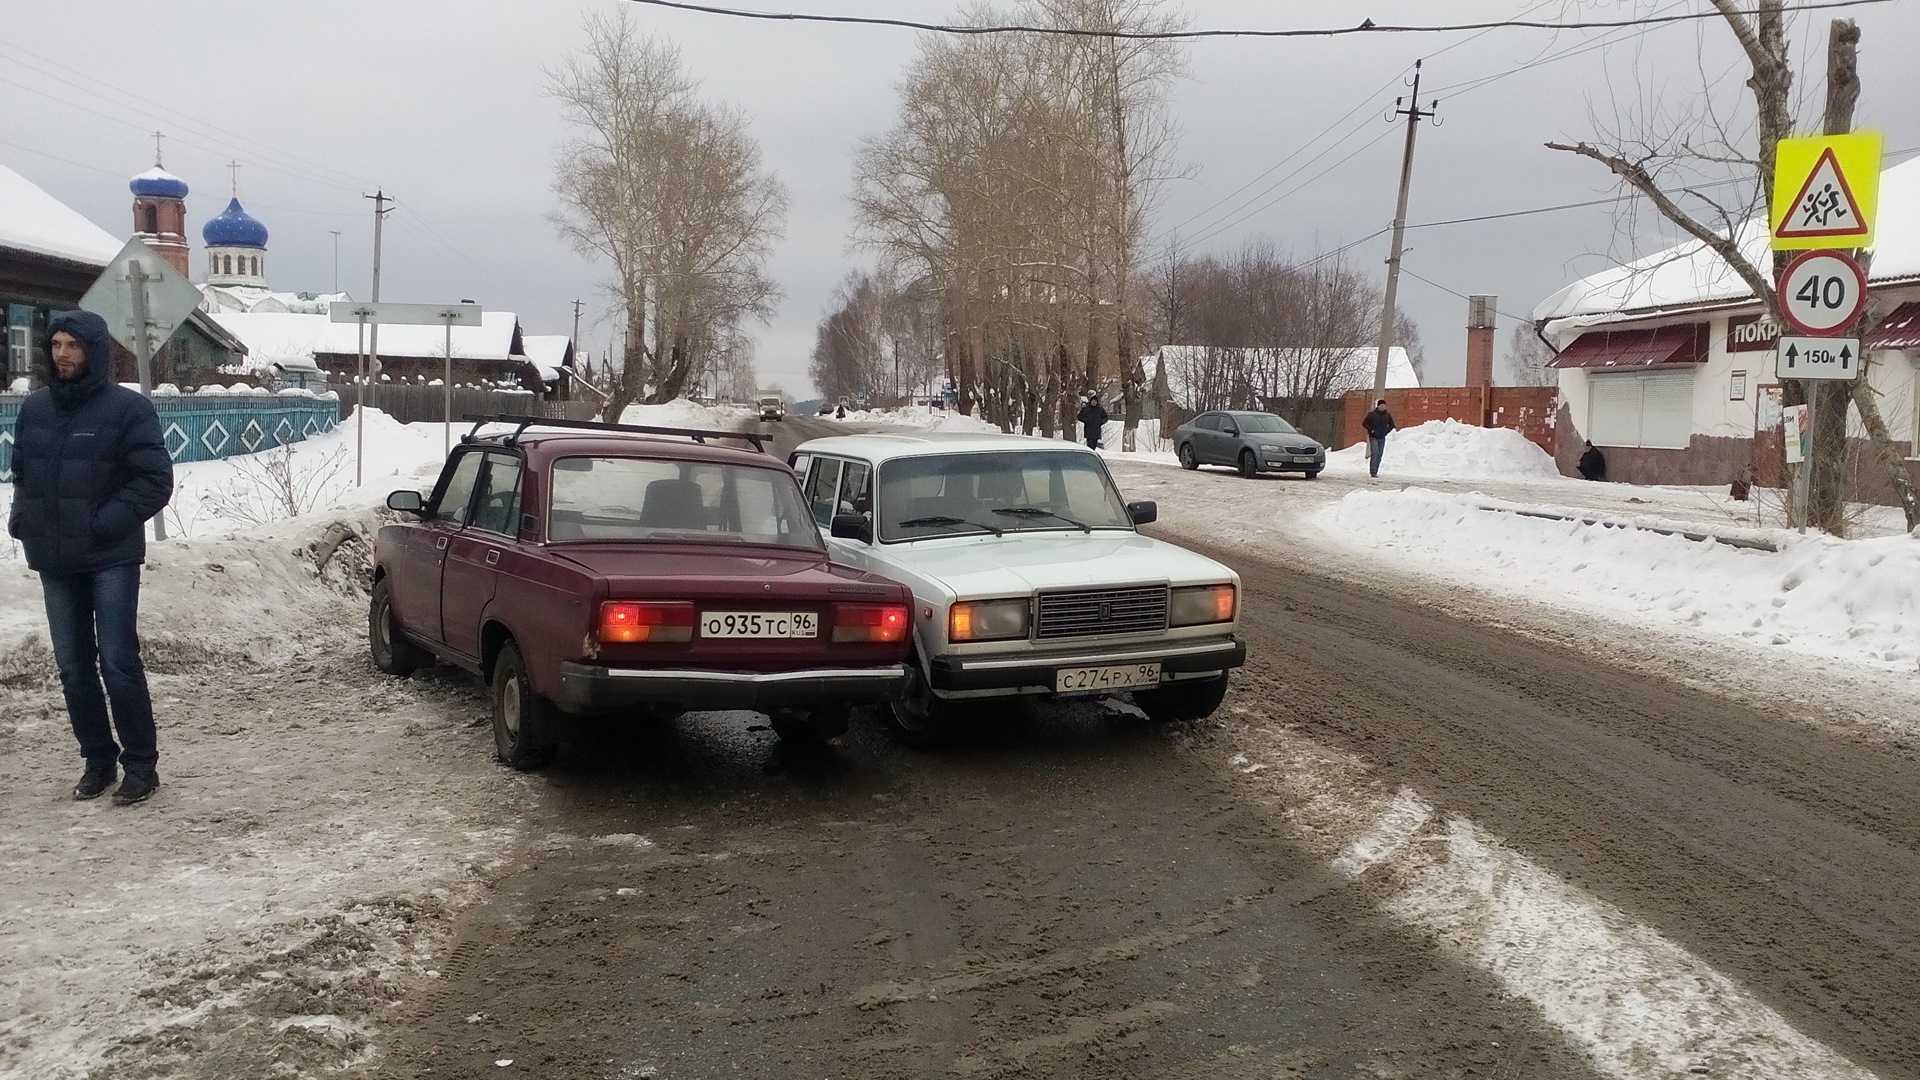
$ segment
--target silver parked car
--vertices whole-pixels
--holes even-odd
[[[1237,411],[1215,411],[1199,414],[1174,431],[1175,450],[1183,467],[1192,471],[1202,464],[1235,466],[1244,477],[1264,471],[1298,471],[1311,480],[1326,467],[1326,449],[1312,438],[1301,433],[1281,417],[1263,412]]]

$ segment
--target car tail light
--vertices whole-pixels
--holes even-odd
[[[695,608],[690,602],[652,602],[606,601],[601,604],[597,637],[602,643],[673,643],[690,641],[695,623]]]
[[[834,613],[833,638],[835,642],[891,643],[905,640],[909,626],[909,608],[903,605],[841,604],[836,606]]]
[[[1233,621],[1237,608],[1237,590],[1232,583],[1173,589],[1170,594],[1169,626],[1182,626]]]

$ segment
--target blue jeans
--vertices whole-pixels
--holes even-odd
[[[1384,452],[1385,436],[1369,437],[1368,442],[1369,467],[1370,475],[1377,477]]]
[[[83,757],[90,762],[111,762],[117,758],[126,768],[152,769],[157,762],[156,726],[136,630],[141,564],[133,563],[88,573],[41,575],[51,641],[72,726]]]

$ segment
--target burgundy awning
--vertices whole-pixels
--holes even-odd
[[[1862,349],[1920,349],[1920,301],[1910,301],[1900,305],[1873,328],[1862,342]]]
[[[1548,366],[1561,369],[1639,368],[1705,363],[1709,352],[1708,325],[1700,323],[1641,330],[1589,331],[1557,354]]]

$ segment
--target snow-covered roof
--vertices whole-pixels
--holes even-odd
[[[1722,259],[1696,240],[1689,241],[1576,281],[1541,301],[1533,310],[1534,321],[1548,320],[1546,332],[1561,343],[1586,327],[1628,318],[1751,299],[1752,290]],[[1882,171],[1876,237],[1869,279],[1874,283],[1920,279],[1920,161],[1919,157]],[[1764,268],[1770,265],[1767,223],[1758,217],[1744,224],[1735,235],[1740,249],[1749,261]]]
[[[1176,400],[1186,401],[1182,364],[1202,362],[1208,352],[1231,354],[1259,354],[1262,361],[1276,353],[1282,366],[1310,352],[1304,348],[1240,348],[1193,345],[1165,345],[1158,354],[1165,364],[1170,387]],[[1361,346],[1344,350],[1344,355],[1334,359],[1345,377],[1335,379],[1331,389],[1335,394],[1354,389],[1371,388],[1378,350],[1376,346]],[[1406,349],[1398,345],[1389,348],[1386,386],[1391,389],[1411,389],[1420,387],[1419,376]],[[1149,358],[1144,366],[1150,375],[1154,370],[1153,359]]]
[[[248,353],[244,363],[248,371],[291,360],[311,362],[318,343],[330,325],[325,315],[251,312],[215,312],[207,316],[246,345]]]
[[[0,247],[68,260],[94,266],[105,266],[123,248],[125,243],[8,167],[0,164]]]
[[[452,356],[456,359],[511,361],[516,356],[519,336],[517,314],[504,311],[484,311],[481,327],[454,327],[452,331]],[[379,351],[382,356],[439,358],[445,355],[445,328],[438,325],[385,324],[379,329]],[[359,350],[359,326],[354,323],[330,323],[315,352],[340,355],[356,355]]]
[[[572,342],[570,337],[563,335],[523,335],[523,350],[527,358],[544,372],[549,369],[554,370],[556,378],[558,368],[563,365]]]

